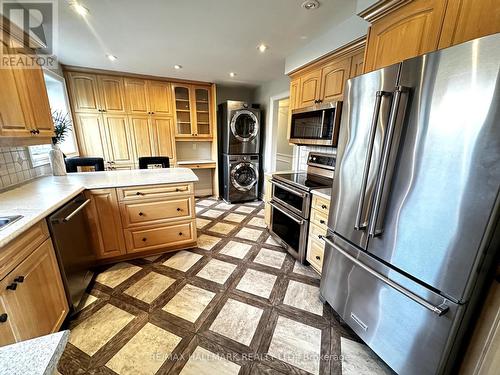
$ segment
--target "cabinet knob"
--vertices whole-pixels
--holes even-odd
[[[183,210],[181,208],[177,208],[178,213],[179,212]]]
[[[184,234],[181,232],[179,232],[179,236],[182,236]]]
[[[319,256],[314,257],[318,260],[322,259],[319,257],[321,256]]]
[[[321,225],[322,224],[326,224],[324,220],[320,220]]]
[[[176,192],[180,192],[181,190],[178,188],[175,189]]]
[[[153,116],[155,112],[151,112],[151,113]]]
[[[145,242],[147,241],[147,238],[143,237],[145,238],[142,238],[142,241]]]
[[[40,130],[38,129],[35,130],[35,131],[37,135],[40,134]]]
[[[320,206],[323,208],[321,209],[327,209],[327,206],[325,205]]]
[[[17,289],[17,283],[14,282],[10,284],[5,288],[8,290],[13,290],[13,291]]]
[[[5,323],[8,319],[8,315],[5,313],[4,313],[0,315],[0,323]]]
[[[141,196],[145,194],[141,192],[136,192],[137,197],[138,196]]]
[[[19,283],[23,283],[24,280],[24,276],[19,276],[15,278],[14,281],[15,282]]]
[[[139,212],[138,215],[140,216],[144,216],[144,213],[143,212]]]

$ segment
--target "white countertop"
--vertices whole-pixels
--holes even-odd
[[[76,173],[58,177],[50,176],[39,178],[14,189],[0,193],[0,216],[24,215],[22,219],[0,231],[0,248],[36,223],[44,218],[83,191],[89,189],[111,188],[189,182],[195,182],[199,180],[190,168],[167,168],[165,169],[153,169],[95,172]]]
[[[202,159],[198,159],[200,160],[183,160],[177,161],[177,165],[196,164],[203,164],[216,163],[216,161],[212,160]]]
[[[313,189],[312,192],[313,195],[316,195],[325,199],[326,199],[330,200],[331,198],[332,188],[324,188],[320,189]]]
[[[0,374],[19,375],[38,375],[53,374],[55,371],[60,358],[64,350],[69,337],[69,330],[64,331],[20,342],[0,348]]]

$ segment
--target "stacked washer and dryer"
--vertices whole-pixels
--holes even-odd
[[[246,103],[238,101],[228,101],[219,105],[218,117],[219,123],[219,151],[221,168],[220,173],[220,186],[222,186],[222,198],[229,203],[233,203],[257,200],[259,196],[260,142],[260,120],[261,114],[259,109],[253,108]]]

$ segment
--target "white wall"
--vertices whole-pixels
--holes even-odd
[[[353,15],[341,23],[333,25],[330,29],[301,48],[289,55],[285,61],[285,72],[286,74],[303,66],[310,62],[323,56],[362,36],[366,35],[369,23],[356,15]]]
[[[271,112],[269,106],[271,98],[283,94],[285,97],[289,95],[289,90],[290,80],[288,76],[283,75],[283,76],[275,80],[266,83],[258,87],[256,91],[255,102],[261,105],[264,127],[263,139],[261,141],[263,146],[262,159],[261,163],[262,163],[264,172],[270,171],[270,162],[269,155],[271,155],[271,143],[268,135],[270,135],[272,131],[272,125]]]

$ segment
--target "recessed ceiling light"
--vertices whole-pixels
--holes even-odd
[[[257,47],[260,52],[263,53],[269,48],[266,44],[262,43],[259,45],[257,46],[259,47]]]
[[[319,1],[315,0],[307,0],[302,3],[301,7],[307,10],[310,10],[317,9],[320,5]]]
[[[178,70],[182,69],[182,66],[178,64],[176,64],[175,66],[174,64],[174,69]]]
[[[89,9],[77,2],[72,2],[70,5],[76,13],[77,13],[83,17],[87,16],[89,13]]]
[[[106,55],[109,60],[112,61],[116,61],[117,59],[117,57],[113,55],[109,54]]]
[[[230,77],[234,77],[233,78],[237,75],[235,72],[231,72],[229,73]]]
[[[299,39],[303,40],[307,40],[309,38],[305,35],[303,35],[299,37],[301,38]]]

